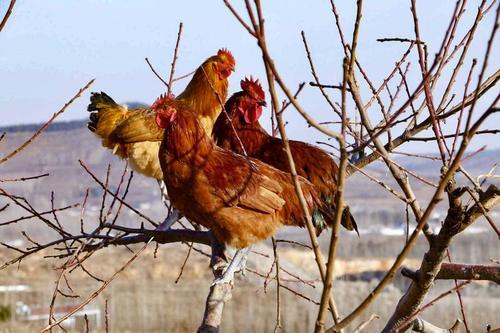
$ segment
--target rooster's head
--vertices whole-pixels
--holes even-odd
[[[252,77],[243,79],[240,84],[243,91],[243,95],[240,98],[238,109],[241,113],[246,123],[249,124],[256,122],[260,117],[262,113],[262,106],[266,106],[265,95],[264,91],[261,85],[258,80],[254,80]]]
[[[210,58],[211,65],[213,70],[218,76],[220,80],[227,79],[235,69],[235,60],[231,52],[224,48],[219,50],[216,56]]]
[[[172,103],[175,99],[175,95],[171,94],[164,94],[157,98],[157,100],[152,104],[151,109],[157,114],[155,119],[157,124],[160,128],[167,128],[168,124],[174,121],[177,115],[177,111],[174,103]]]

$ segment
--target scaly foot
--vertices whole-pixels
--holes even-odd
[[[170,229],[172,225],[180,219],[182,218],[182,214],[176,209],[174,208],[161,224],[154,230],[159,231],[166,231]]]
[[[240,272],[245,273],[246,264],[248,255],[250,251],[250,246],[236,251],[235,255],[220,277],[217,278],[213,281],[212,286],[216,284],[233,283],[235,273]]]
[[[161,199],[165,206],[170,207],[169,197],[168,194],[166,186],[163,180],[158,180],[159,188],[160,186],[161,195]]]

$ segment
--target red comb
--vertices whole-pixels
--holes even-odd
[[[175,99],[175,97],[171,92],[168,94],[165,93],[160,95],[152,105],[151,107],[153,110],[159,107],[164,103]]]
[[[228,49],[224,48],[218,50],[217,56],[222,57],[228,58],[226,60],[234,66],[235,64],[235,60],[232,54]]]
[[[254,95],[261,100],[265,100],[265,93],[258,79],[254,80],[251,75],[250,78],[246,78],[243,80],[241,80],[240,85],[243,90],[248,93]]]

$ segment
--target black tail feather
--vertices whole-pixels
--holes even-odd
[[[105,93],[101,91],[100,93],[94,92],[91,93],[90,102],[86,110],[90,112],[89,118],[89,122],[87,124],[88,129],[93,132],[96,131],[99,119],[99,113],[104,105],[118,105],[110,96]]]
[[[350,211],[350,210],[349,206],[345,206],[343,211],[342,216],[341,224],[348,230],[352,231],[353,229],[357,234],[359,236],[360,236],[356,222]]]
[[[317,237],[327,226],[332,227],[334,222],[335,208],[330,206],[327,210],[314,210],[312,215],[313,221],[316,231]],[[345,206],[342,213],[341,220],[341,225],[349,231],[355,231],[359,237],[360,236],[356,222],[350,211],[349,206]]]
[[[87,110],[90,112],[95,111],[99,111],[100,109],[98,105],[98,104],[102,104],[115,105],[117,104],[110,96],[105,93],[101,91],[100,93],[93,92],[91,93],[90,102],[91,102],[88,106]]]

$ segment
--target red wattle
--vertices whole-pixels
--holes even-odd
[[[156,119],[156,124],[161,128],[166,128],[168,125],[170,121],[170,119],[164,116],[159,113],[157,113],[156,116],[155,121]]]
[[[251,124],[257,121],[260,117],[262,113],[262,107],[258,106],[254,106],[247,109],[244,115],[245,121],[249,124]]]

